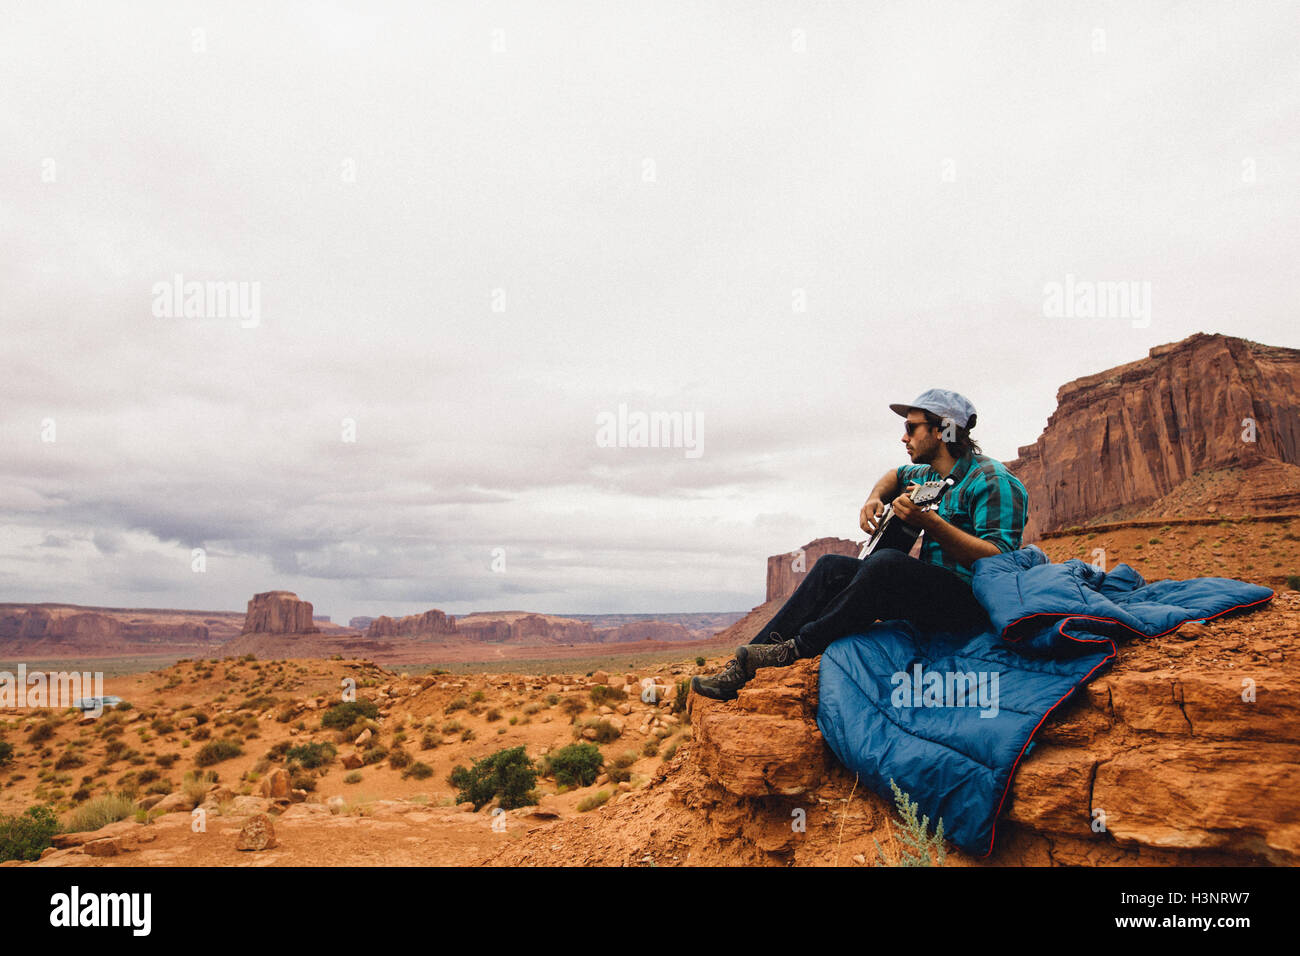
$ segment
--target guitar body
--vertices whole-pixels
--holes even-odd
[[[891,549],[910,552],[922,530],[910,525],[897,516],[890,505],[885,506],[875,532],[865,545],[859,556],[862,560],[879,550]],[[951,478],[929,483],[914,485],[908,495],[914,504],[926,511],[935,510],[943,493],[954,483]]]

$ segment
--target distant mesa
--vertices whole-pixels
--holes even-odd
[[[387,616],[381,616],[370,621],[367,630],[367,638],[374,639],[394,637],[417,638],[429,638],[441,635],[457,634],[455,618],[450,617],[435,608],[421,614],[411,615],[395,619]]]
[[[348,623],[348,627],[357,630],[367,630],[375,618],[370,616],[353,616]]]
[[[321,631],[313,622],[313,605],[309,602],[300,600],[292,591],[270,591],[257,594],[248,602],[245,620],[241,634],[315,634]]]

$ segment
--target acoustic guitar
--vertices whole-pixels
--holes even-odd
[[[921,533],[920,529],[905,522],[894,512],[891,503],[885,506],[874,533],[864,546],[858,558],[863,559],[879,550],[894,549],[909,553]],[[941,496],[955,483],[952,478],[912,485],[907,493],[911,501],[923,511],[937,510]]]

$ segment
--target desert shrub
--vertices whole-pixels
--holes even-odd
[[[658,741],[651,739],[647,739],[642,748],[642,755],[648,757],[652,757],[657,755],[659,750]]]
[[[891,777],[890,784],[901,821],[901,826],[895,826],[900,844],[898,858],[893,864],[889,863],[878,840],[874,840],[878,858],[876,865],[919,866],[943,865],[946,857],[943,836],[943,821],[939,818],[933,835],[928,832],[929,820],[928,815],[917,820],[918,806],[895,783]]]
[[[343,782],[346,784],[355,784],[361,782],[362,778],[360,771],[354,770],[347,773],[343,778]]]
[[[390,766],[394,769],[402,769],[410,765],[412,761],[408,753],[400,747],[395,746],[389,753],[388,757]]]
[[[166,718],[159,717],[154,719],[151,724],[153,731],[160,736],[170,734],[174,732],[175,726],[172,721]]]
[[[364,765],[372,765],[383,761],[388,755],[388,749],[381,745],[377,745],[367,750],[362,756]]]
[[[522,712],[527,715],[532,715],[538,713],[542,708],[542,704],[536,701],[532,701],[524,705]]]
[[[595,741],[602,744],[611,742],[621,737],[621,732],[607,720],[601,719],[588,719],[574,729],[580,733],[590,728],[595,730]]]
[[[471,695],[470,700],[474,703],[481,703],[485,698],[485,693],[481,690],[476,690]]]
[[[290,773],[290,785],[292,789],[297,789],[309,792],[314,792],[316,788],[316,775],[314,772],[298,766],[292,766]]]
[[[138,773],[137,780],[140,785],[146,785],[151,783],[160,778],[160,772],[156,769],[149,768]]]
[[[676,752],[678,747],[678,742],[676,740],[663,751],[662,757],[662,761],[666,762],[672,759]]]
[[[598,808],[607,802],[611,796],[611,791],[607,790],[601,790],[601,791],[583,798],[578,802],[577,807],[578,811],[585,812]]]
[[[196,741],[205,741],[211,738],[211,733],[209,728],[205,727],[196,727],[191,734],[191,738]]]
[[[32,806],[20,815],[0,815],[0,861],[11,860],[31,861],[38,859],[43,851],[50,846],[53,835],[59,831],[58,818],[49,806]]]
[[[557,784],[567,787],[588,786],[592,784],[601,771],[603,764],[603,756],[597,747],[589,743],[567,745],[544,757],[543,766],[547,773],[555,778]]]
[[[461,741],[466,742],[475,739],[475,731],[471,728],[466,727],[461,733]]]
[[[465,697],[461,696],[449,701],[443,712],[449,714],[455,711],[468,708],[469,702]]]
[[[1288,575],[1286,579],[1288,587],[1293,590],[1300,591],[1300,575]]]
[[[599,683],[590,689],[589,695],[594,705],[599,706],[608,704],[612,701],[619,702],[627,699],[627,694],[623,689],[610,687]]]
[[[180,755],[176,754],[164,754],[158,756],[155,761],[157,764],[165,769],[169,768],[178,760]]]
[[[495,708],[492,708],[487,711],[485,718],[488,722],[494,722],[500,720],[502,716],[499,710]]]
[[[472,767],[456,766],[448,777],[449,783],[457,789],[457,802],[472,802],[476,810],[498,797],[500,806],[507,810],[525,806],[535,802],[530,795],[536,781],[537,771],[522,745],[496,752],[490,756],[474,763]]]
[[[216,773],[212,771],[206,771],[202,773],[189,772],[184,775],[181,786],[181,792],[189,802],[196,805],[200,803],[212,785],[219,781]]]
[[[433,770],[426,764],[418,761],[413,763],[403,771],[402,778],[413,777],[416,779],[426,779],[433,775]]]
[[[704,657],[698,656],[695,661],[696,665],[701,667],[705,665],[706,662]]]
[[[449,735],[460,732],[463,728],[459,721],[454,720],[445,722],[440,729],[444,735]]]
[[[77,808],[70,817],[68,824],[68,832],[81,832],[97,830],[106,825],[125,819],[134,813],[133,801],[129,796],[119,793],[102,795],[89,800]]]
[[[196,755],[195,760],[196,764],[201,767],[206,767],[243,754],[243,750],[238,741],[231,738],[223,738],[215,740],[211,740],[202,747]]]
[[[29,743],[34,744],[39,744],[48,740],[52,737],[57,726],[57,721],[51,720],[46,720],[38,724],[31,729],[27,738]]]
[[[420,750],[428,750],[436,748],[440,744],[441,740],[438,735],[430,731],[426,731],[422,736],[420,746]]]
[[[74,768],[84,765],[85,761],[76,751],[68,750],[55,761],[54,768],[56,771]]]
[[[559,701],[559,696],[554,693],[549,693],[545,699],[546,704],[549,706],[555,706]]]
[[[307,744],[287,748],[285,752],[286,759],[296,762],[305,768],[315,768],[328,763],[333,759],[337,751],[333,744],[312,742]]]
[[[560,707],[561,712],[569,716],[572,724],[586,709],[586,704],[581,698],[574,696],[566,697]]]
[[[337,704],[326,710],[321,719],[322,728],[339,729],[349,728],[360,719],[373,719],[378,716],[378,706],[371,701],[354,701]]]
[[[12,745],[4,741],[0,741],[0,766],[6,765],[12,761],[13,749]]]
[[[690,680],[686,678],[681,678],[676,683],[675,695],[672,706],[673,713],[680,713],[685,710],[690,690]]]

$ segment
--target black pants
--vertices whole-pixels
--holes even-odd
[[[799,657],[817,656],[836,640],[860,632],[877,620],[903,619],[923,628],[959,629],[987,620],[986,614],[974,596],[969,584],[951,571],[916,559],[898,550],[881,550],[863,560],[843,555],[823,555],[779,611],[750,643],[771,643],[794,638]]]

